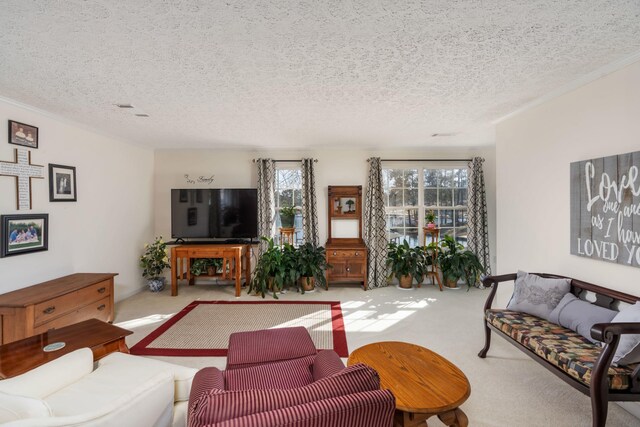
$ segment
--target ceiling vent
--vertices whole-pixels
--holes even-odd
[[[114,104],[119,108],[126,108],[131,109],[129,108],[134,108],[131,104],[125,103],[116,103],[118,104]]]
[[[432,137],[449,137],[454,136],[458,133],[451,132],[449,133],[435,133],[430,136]]]
[[[135,114],[135,116],[140,117],[149,117],[149,115],[147,114]]]

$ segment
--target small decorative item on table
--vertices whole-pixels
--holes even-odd
[[[152,244],[146,244],[144,253],[140,258],[140,265],[143,269],[142,276],[148,280],[149,289],[153,292],[158,292],[163,290],[165,285],[165,278],[161,276],[165,268],[171,267],[170,266],[166,250],[166,243],[162,240],[162,236],[156,238]]]

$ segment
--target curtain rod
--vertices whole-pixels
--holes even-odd
[[[275,162],[300,162],[303,160],[301,159],[283,159],[279,160],[272,160]],[[256,161],[260,159],[253,159],[253,163],[258,162]],[[317,163],[318,161],[317,159],[313,159],[314,163]]]
[[[427,161],[442,162],[469,162],[473,160],[471,159],[381,159],[381,161],[388,162],[423,162]]]

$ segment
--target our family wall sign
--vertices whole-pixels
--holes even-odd
[[[640,152],[630,153],[571,163],[570,176],[571,254],[632,266],[640,267]]]

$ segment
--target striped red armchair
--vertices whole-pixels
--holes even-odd
[[[230,338],[226,371],[222,371],[214,367],[201,369],[194,378],[189,403],[189,427],[222,426],[229,427],[274,426],[345,427],[388,427],[392,425],[395,408],[395,398],[388,390],[380,390],[378,373],[367,365],[359,364],[345,368],[338,355],[332,351],[317,351],[306,329],[297,327],[232,334]]]

